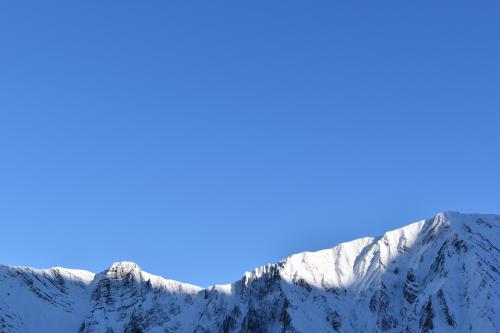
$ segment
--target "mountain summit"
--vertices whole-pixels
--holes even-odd
[[[152,275],[142,271],[137,264],[126,262],[115,263],[103,272],[96,274],[86,271],[55,268],[40,270],[27,267],[0,266],[0,333],[84,333],[235,332],[423,332],[500,332],[500,216],[446,212],[374,238],[368,237],[341,244],[326,250],[295,254],[275,264],[267,265],[245,274],[242,279],[229,285],[217,285],[205,289]]]

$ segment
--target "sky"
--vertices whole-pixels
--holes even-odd
[[[445,211],[500,213],[500,3],[491,1],[170,1],[2,1],[0,7],[0,263],[41,267],[60,266],[101,272],[116,261],[134,261],[150,273],[203,286],[232,282],[254,268],[298,252],[319,250],[363,236],[374,236]]]

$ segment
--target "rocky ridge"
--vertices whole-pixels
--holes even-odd
[[[465,214],[446,212],[374,238],[368,237],[341,244],[326,250],[295,254],[277,263],[257,268],[234,283],[203,288],[155,276],[142,271],[137,264],[126,262],[115,263],[104,272],[94,274],[86,271],[55,268],[40,270],[27,267],[0,266],[0,332],[78,333],[236,332],[498,332],[500,328],[500,217],[495,215]]]

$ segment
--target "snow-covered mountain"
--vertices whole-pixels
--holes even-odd
[[[86,271],[55,268],[40,270],[26,267],[0,266],[0,333],[59,333],[223,332],[493,332],[500,332],[500,216],[447,212],[387,233],[380,237],[368,237],[340,244],[330,249],[293,255],[275,264],[264,266],[244,275],[241,280],[229,285],[218,285],[204,289],[191,285],[158,277],[144,272],[134,263],[122,262],[114,264],[104,272],[94,274]]]

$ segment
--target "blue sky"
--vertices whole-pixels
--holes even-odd
[[[204,286],[236,280],[246,271],[303,250],[318,250],[359,237],[378,234],[444,210],[500,213],[500,5],[495,1],[363,1],[351,2],[329,1],[125,1],[35,2],[11,1],[0,4],[0,262],[38,267],[61,266],[101,271],[115,261],[133,260],[152,273]]]

